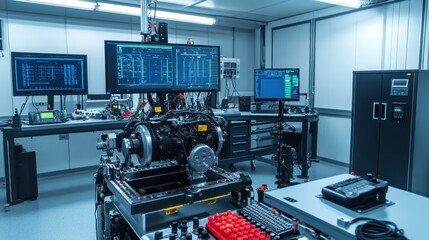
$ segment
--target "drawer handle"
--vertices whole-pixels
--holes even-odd
[[[232,151],[233,154],[246,152],[246,150],[235,150],[237,151]]]
[[[244,141],[243,141],[241,142],[233,142],[232,145],[243,145],[248,143]]]
[[[270,136],[266,136],[268,137],[260,137],[259,136],[258,141],[269,140],[274,140],[274,138]]]
[[[246,137],[246,135],[242,134],[244,135],[235,135],[231,137],[236,138]]]

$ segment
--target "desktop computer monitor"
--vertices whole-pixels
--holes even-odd
[[[220,91],[220,50],[218,46],[187,45],[177,44],[167,44],[140,42],[110,41],[105,41],[106,90],[107,93],[144,93],[167,92],[185,92],[216,91]]]
[[[300,72],[298,68],[287,68],[283,69],[254,69],[254,99],[257,101],[273,101],[277,100],[286,101],[299,101],[300,91],[299,87],[300,83]]]
[[[74,95],[87,94],[87,55],[59,54],[35,53],[11,52],[12,69],[13,91],[14,96],[46,95],[50,96],[57,95]]]

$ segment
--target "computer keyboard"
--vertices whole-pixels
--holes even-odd
[[[344,206],[349,207],[353,207],[360,206],[377,204],[386,202],[386,194],[388,186],[388,182],[374,178],[365,179],[361,177],[352,177],[345,180],[338,182],[332,184],[322,188],[322,194],[323,198],[330,200]]]
[[[353,177],[349,178],[345,180],[332,184],[331,186],[337,188],[349,185],[354,183],[359,182],[364,179],[360,178],[362,177]]]
[[[240,215],[247,221],[255,224],[265,231],[272,233],[280,237],[284,237],[286,235],[291,234],[294,230],[294,222],[288,219],[282,215],[272,210],[272,208],[262,204],[253,202],[255,203],[249,205],[238,211],[239,216]]]

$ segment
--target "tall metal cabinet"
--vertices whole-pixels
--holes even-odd
[[[429,197],[429,71],[407,70],[395,71],[358,71],[353,73],[352,137],[351,142],[351,158],[350,171],[363,175],[370,173],[388,181],[392,186],[424,195]]]

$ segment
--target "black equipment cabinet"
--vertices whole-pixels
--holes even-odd
[[[352,137],[351,142],[351,158],[350,171],[360,175],[371,173],[381,179],[387,180],[392,186],[424,195],[429,197],[429,145],[426,140],[429,135],[429,71],[407,70],[395,70],[393,71],[358,71],[353,73]]]
[[[17,183],[18,199],[23,200],[36,200],[38,196],[37,170],[36,163],[36,155],[34,151],[28,152],[24,150],[15,153],[16,181]]]

